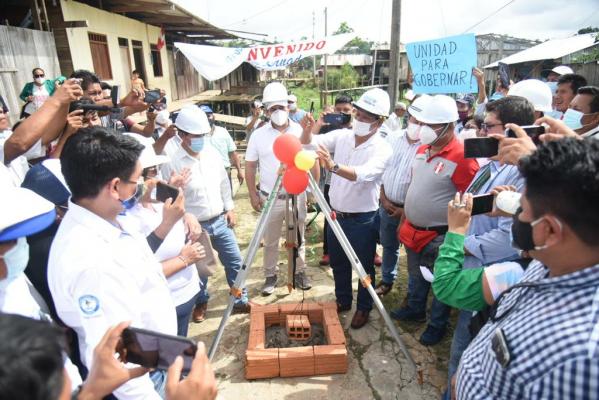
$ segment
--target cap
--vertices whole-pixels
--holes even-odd
[[[31,235],[41,231],[50,225],[55,221],[56,215],[54,204],[28,189],[15,187],[6,187],[2,189],[2,196],[0,196],[0,207],[3,211],[0,215],[0,242],[12,240]]]
[[[291,94],[288,97],[288,101],[291,102],[292,102],[296,103],[297,101],[297,97],[295,95]]]
[[[206,105],[200,105],[199,108],[203,111],[208,114],[209,113],[213,113],[213,111],[210,106]]]
[[[560,75],[569,74],[573,74],[574,72],[570,67],[563,65],[559,66],[557,66],[552,69],[551,71],[555,73]]]
[[[421,116],[416,118],[423,123],[434,124],[450,123],[459,120],[458,112],[455,100],[447,95],[436,95],[431,97],[430,101],[426,102],[420,115]]]
[[[209,133],[211,131],[211,127],[205,112],[199,108],[194,106],[189,107],[185,107],[181,109],[175,121],[175,126],[182,131],[191,134],[200,135]]]
[[[25,177],[21,186],[34,192],[55,205],[62,205],[67,203],[71,194],[64,180],[60,167],[60,159],[49,159],[30,168]]]
[[[166,156],[162,155],[157,155],[153,147],[153,141],[151,138],[147,138],[135,133],[127,132],[123,134],[133,138],[145,147],[144,148],[141,154],[139,159],[141,165],[143,169],[154,166],[160,165],[169,162],[170,158]]]
[[[456,98],[456,102],[461,102],[459,103],[467,104],[471,107],[474,103],[475,99],[473,95],[471,94],[459,94]]]
[[[406,105],[403,103],[401,102],[399,102],[395,104],[394,110],[400,109],[405,110],[407,109]]]

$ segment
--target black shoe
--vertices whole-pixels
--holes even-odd
[[[337,313],[344,312],[351,310],[351,304],[346,305],[342,305],[338,303],[337,304]]]
[[[446,327],[440,328],[435,327],[429,324],[426,329],[423,333],[420,338],[420,343],[426,346],[431,346],[437,344],[442,340],[445,335],[447,330]]]
[[[391,317],[396,320],[404,321],[425,322],[426,320],[426,312],[417,312],[408,307],[403,307],[390,312]]]

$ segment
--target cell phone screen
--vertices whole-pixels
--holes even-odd
[[[177,199],[179,192],[178,188],[167,184],[162,182],[158,182],[156,188],[156,200],[161,202],[165,202],[169,198],[171,198],[173,203]]]
[[[497,155],[499,150],[499,141],[494,138],[487,137],[483,138],[469,138],[464,140],[464,158],[485,158],[492,157]]]
[[[546,130],[544,125],[531,125],[527,126],[521,126],[521,127],[533,141],[536,145],[540,143],[539,136],[545,133]],[[514,131],[510,129],[506,129],[506,136],[513,138],[517,137]]]
[[[130,327],[124,330],[122,334],[122,343],[123,347],[121,353],[124,362],[130,362],[148,368],[152,368],[166,370],[174,361],[177,356],[182,356],[184,361],[183,373],[189,373],[197,348],[196,344],[187,338],[168,335],[143,329]]]
[[[158,90],[150,90],[152,91],[147,91],[144,98],[144,102],[150,104],[155,102],[159,100],[160,98],[160,91]]]
[[[473,205],[471,215],[476,215],[488,213],[493,210],[494,198],[493,194],[484,194],[482,195],[473,196]]]

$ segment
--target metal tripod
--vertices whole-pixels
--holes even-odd
[[[309,172],[309,186],[326,218],[330,227],[337,238],[352,266],[358,275],[361,283],[367,290],[372,298],[375,305],[394,339],[398,344],[413,371],[417,375],[418,381],[422,383],[422,371],[419,371],[412,357],[400,336],[395,325],[389,316],[374,289],[370,277],[366,272],[338,222],[335,214],[330,208],[312,175]],[[267,199],[257,226],[256,231],[249,244],[247,252],[230,293],[229,301],[226,309],[208,353],[209,359],[212,360],[222,337],[226,323],[231,314],[235,300],[240,297],[251,265],[257,252],[273,207],[280,190],[282,176],[279,175],[272,190]]]

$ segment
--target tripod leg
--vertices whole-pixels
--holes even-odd
[[[243,260],[242,266],[238,273],[232,288],[230,290],[230,294],[228,303],[215,336],[208,353],[209,360],[212,360],[222,337],[226,323],[232,312],[235,300],[241,296],[241,292],[247,278],[248,273],[257,252],[259,248],[260,242],[263,236],[275,202],[278,196],[280,190],[282,177],[279,175],[271,192],[267,199],[258,222],[256,231],[249,244],[247,252]]]
[[[370,277],[365,271],[357,255],[353,249],[337,220],[333,218],[332,211],[326,202],[324,196],[311,174],[309,172],[309,185],[327,220],[331,228],[343,249],[352,266],[357,273],[363,286],[367,289],[374,303],[387,326],[393,337],[400,347],[409,364],[417,375],[420,383],[422,380],[422,371],[419,371],[411,355],[407,349],[398,332],[395,325],[386,311],[380,299],[377,295],[372,285]]]

